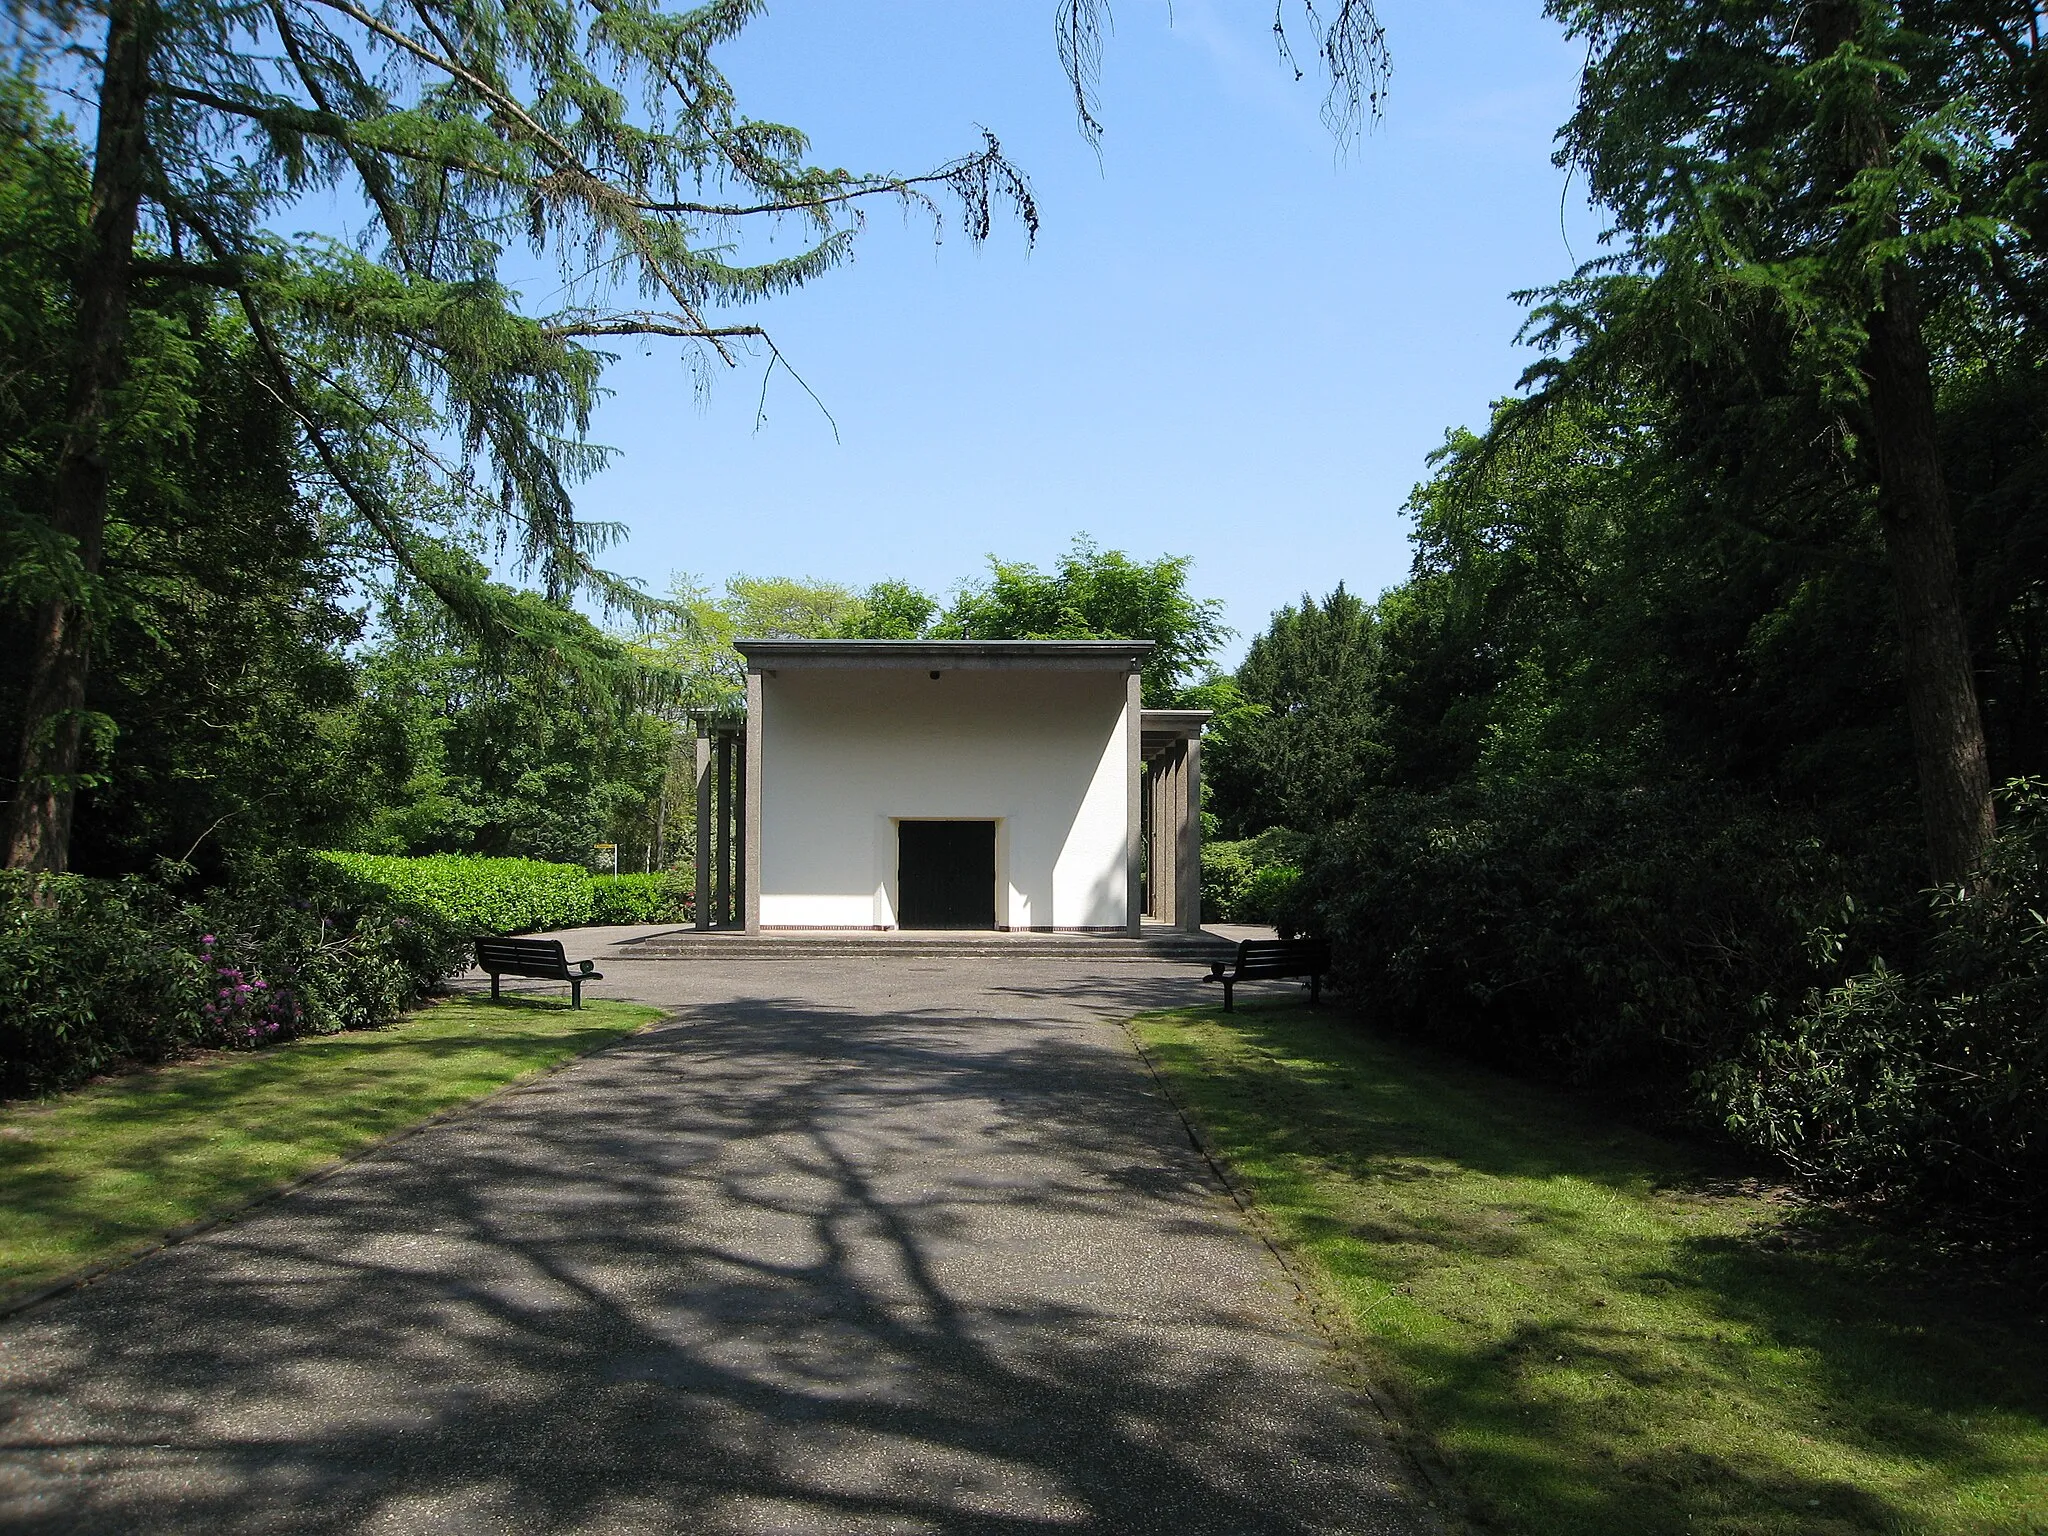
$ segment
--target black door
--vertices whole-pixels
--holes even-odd
[[[898,919],[902,928],[993,928],[995,924],[995,823],[991,821],[907,821],[899,822]]]

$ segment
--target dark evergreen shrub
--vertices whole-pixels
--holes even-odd
[[[2048,900],[2048,785],[2035,781],[2008,785],[2002,828],[1987,866],[1972,886],[1935,892],[1935,927],[1918,966],[1906,972],[1881,964],[1815,994],[1788,1026],[1757,1032],[1741,1054],[1707,1074],[1704,1083],[1736,1136],[1774,1152],[1824,1190],[1864,1201],[1959,1242],[2048,1254]]]
[[[75,876],[33,876],[0,871],[0,1096],[39,1092],[65,1086],[123,1060],[155,1061],[199,1040],[202,1001],[208,978],[198,941],[201,932],[164,889],[140,878],[107,881]]]
[[[161,1061],[193,1047],[251,1048],[304,1033],[323,1033],[390,1022],[468,960],[466,938],[449,926],[400,910],[375,888],[318,858],[292,855],[250,863],[211,891],[183,891],[173,882],[9,875],[0,880],[0,1096],[55,1091],[119,1063]]]
[[[1690,1076],[1741,1051],[1752,1034],[1791,1012],[1810,989],[1842,975],[1841,955],[1877,953],[1883,928],[1869,890],[1891,888],[1870,859],[1848,859],[1807,819],[1746,799],[1684,787],[1601,789],[1566,783],[1524,783],[1432,793],[1380,792],[1355,817],[1314,841],[1280,920],[1284,932],[1314,932],[1331,940],[1336,984],[1358,999],[1371,1017],[1499,1066],[1545,1072],[1605,1090],[1657,1119],[1682,1118],[1698,1109]]]

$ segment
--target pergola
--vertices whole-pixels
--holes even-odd
[[[1192,932],[1200,931],[1201,881],[1201,734],[1213,712],[1202,710],[1144,710],[1141,716],[1140,750],[1144,766],[1142,821],[1146,851],[1143,915],[1147,918]]]
[[[694,926],[699,929],[748,927],[746,894],[749,875],[747,827],[748,773],[748,716],[742,711],[728,709],[698,714],[695,753],[696,828]]]

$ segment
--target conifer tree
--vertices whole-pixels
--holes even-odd
[[[2025,5],[1864,0],[1550,0],[1548,8],[1589,48],[1578,108],[1564,132],[1560,161],[1586,174],[1592,196],[1615,214],[1614,252],[1552,295],[1537,327],[1565,355],[1538,375],[1553,398],[1597,374],[1647,373],[1683,399],[1706,370],[1750,378],[1757,404],[1742,417],[1750,445],[1730,444],[1728,461],[1766,459],[1766,437],[1800,419],[1822,418],[1838,481],[1867,486],[1885,539],[1931,873],[1937,882],[1962,882],[1983,857],[1994,829],[1986,750],[1959,582],[1954,526],[1935,409],[1938,374],[1928,326],[1944,306],[1977,301],[2031,324],[2043,297],[2036,211],[2044,117],[2037,85],[2043,58],[2037,13]]]
[[[432,591],[487,640],[518,644],[520,619],[435,538],[451,524],[494,527],[558,600],[582,590],[631,605],[638,595],[593,564],[607,531],[577,522],[568,488],[603,458],[584,436],[611,338],[668,337],[728,363],[764,333],[727,312],[810,281],[847,259],[864,201],[891,197],[939,214],[935,195],[952,194],[977,240],[1005,202],[1036,228],[1030,190],[991,136],[978,151],[919,177],[860,174],[810,165],[800,131],[745,116],[712,55],[761,10],[760,0],[716,0],[676,13],[651,0],[100,0],[95,6],[36,0],[13,11],[30,59],[78,58],[96,109],[88,225],[75,267],[65,418],[43,494],[56,593],[36,607],[18,775],[5,833],[10,867],[63,869],[80,759],[95,594],[129,350],[131,300],[139,285],[203,285],[231,298],[250,329],[261,381],[295,420],[317,497],[367,546]],[[365,208],[369,231],[355,244],[279,234],[291,214],[316,198]],[[507,268],[520,257],[557,266],[555,297],[529,303]],[[788,253],[754,258],[749,229],[808,230]]]

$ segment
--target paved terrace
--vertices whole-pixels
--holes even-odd
[[[1406,1532],[1432,1529],[1367,1403],[1344,1388],[1286,1279],[1193,1148],[1117,1021],[1195,995],[1189,962],[843,955],[636,961],[606,942],[600,995],[641,998],[674,1009],[671,1021],[0,1327],[0,1526],[12,1532]]]

